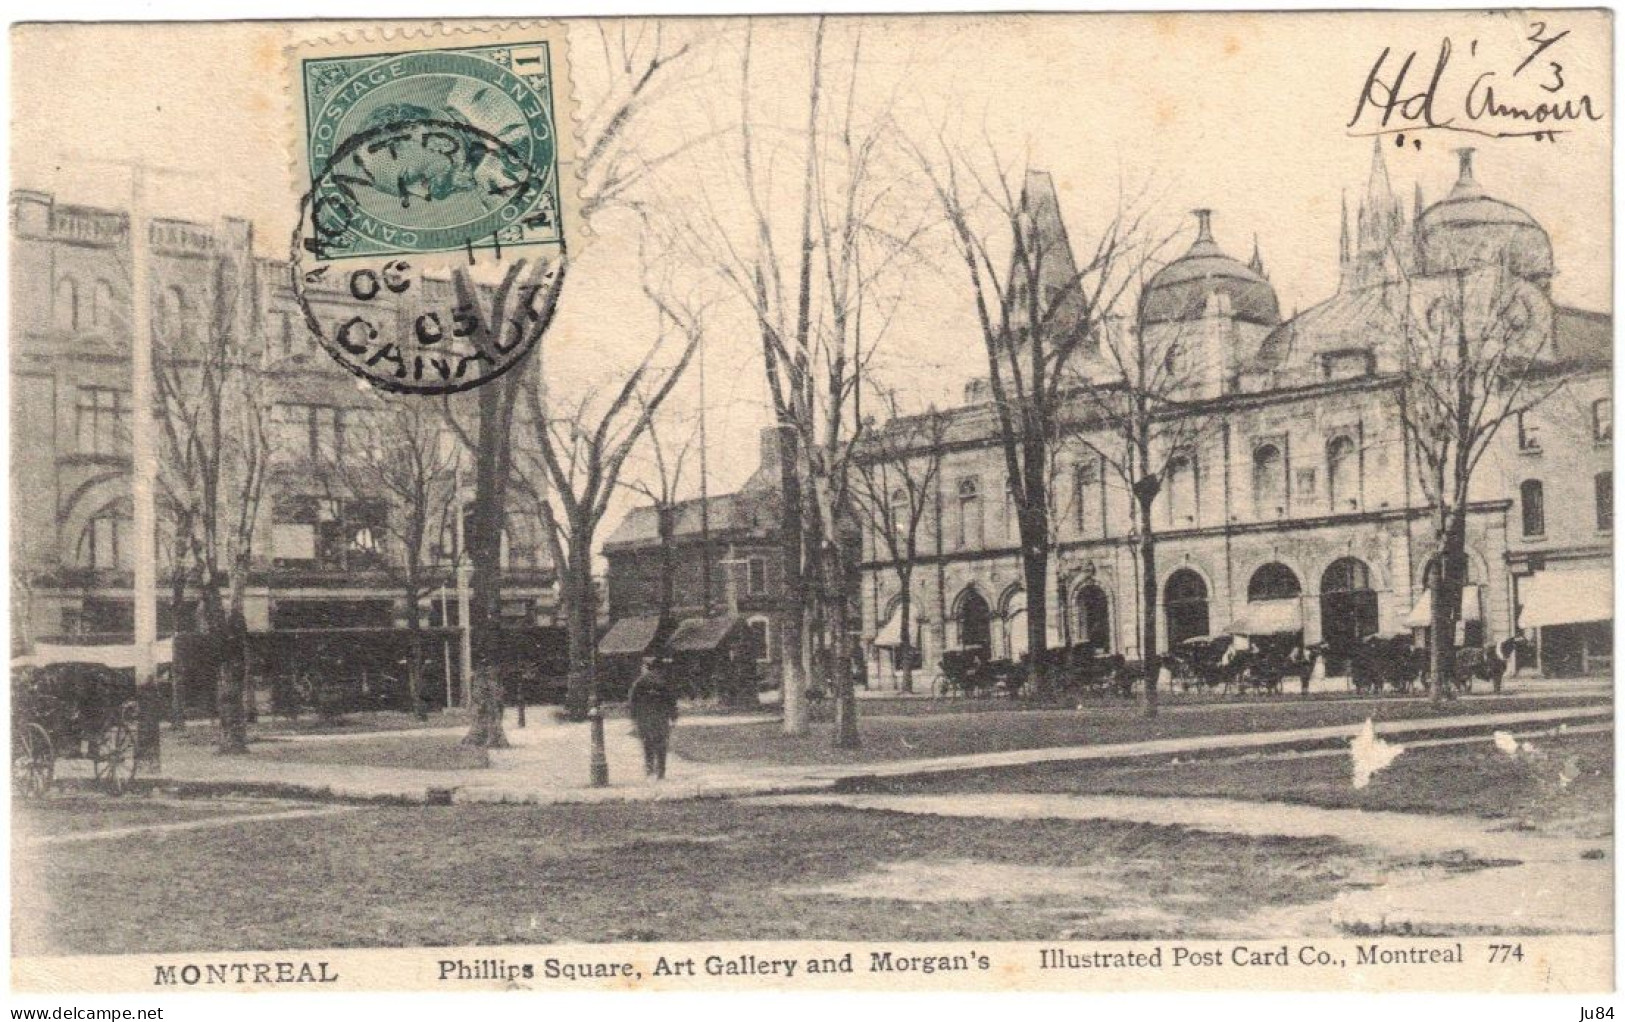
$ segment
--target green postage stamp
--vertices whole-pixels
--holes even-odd
[[[562,31],[516,28],[493,40],[488,32],[372,40],[371,44],[342,43],[330,54],[318,46],[294,52],[291,63],[297,78],[301,154],[297,166],[309,227],[304,243],[317,260],[444,252],[533,247],[561,248],[571,219],[563,173],[571,139]]]

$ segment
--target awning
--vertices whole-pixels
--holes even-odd
[[[708,652],[716,649],[725,643],[741,622],[735,616],[723,615],[709,618],[692,618],[683,620],[667,642],[666,647],[670,652]]]
[[[1472,623],[1482,620],[1482,603],[1479,585],[1469,584],[1463,586],[1459,619],[1460,623]],[[1431,589],[1425,589],[1421,597],[1405,620],[1405,625],[1410,628],[1430,627],[1432,598]]]
[[[633,616],[617,620],[599,641],[598,651],[601,655],[610,656],[644,654],[657,639],[661,620],[656,616]]]
[[[878,648],[895,648],[904,645],[902,633],[902,610],[900,604],[879,629],[872,641],[872,645]]]
[[[12,659],[12,667],[41,667],[56,664],[75,663],[94,664],[113,669],[135,669],[137,648],[134,644],[116,645],[69,645],[40,642],[35,644],[34,654]],[[174,661],[174,639],[156,640],[153,645],[153,662],[160,666]]]
[[[1608,621],[1613,619],[1612,575],[1605,567],[1566,570],[1545,570],[1517,581],[1520,606],[1519,627],[1535,628],[1556,625]]]
[[[1300,602],[1297,598],[1257,601],[1248,603],[1242,615],[1224,629],[1231,634],[1254,636],[1289,634],[1299,632],[1303,629]]]

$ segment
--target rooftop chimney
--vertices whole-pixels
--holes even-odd
[[[1197,243],[1213,243],[1213,238],[1211,230],[1211,222],[1212,210],[1203,208],[1192,210],[1198,221],[1198,234]]]

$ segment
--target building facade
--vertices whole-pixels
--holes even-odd
[[[158,219],[148,222],[157,387],[183,392],[153,419],[160,469],[158,532],[161,634],[187,622],[198,595],[196,568],[175,518],[178,501],[165,499],[190,439],[221,438],[225,479],[239,478],[244,401],[254,402],[268,462],[257,501],[227,499],[222,518],[252,523],[243,605],[250,629],[403,625],[409,612],[400,573],[405,554],[395,527],[404,508],[399,493],[361,471],[370,438],[391,427],[383,401],[335,363],[309,334],[284,263],[255,256],[252,224],[234,218],[211,224]],[[131,323],[130,218],[121,211],[58,203],[48,194],[18,191],[11,195],[12,576],[14,635],[25,638],[129,633],[133,630],[130,444]],[[427,498],[434,513],[421,550],[428,590],[418,603],[423,622],[454,625],[458,441],[450,424],[434,441],[438,466]],[[504,534],[504,620],[527,624],[551,623],[556,589],[535,514],[515,498]],[[240,356],[240,386],[215,403],[199,397],[208,350],[229,333]],[[306,291],[312,303],[336,309],[361,303],[341,285],[327,281]],[[216,434],[182,420],[207,403],[220,410],[226,423]],[[414,312],[387,295],[368,303],[404,317]],[[449,292],[450,282],[423,280],[420,288]],[[232,540],[218,533],[207,541],[228,546]]]
[[[749,649],[763,681],[777,680],[782,661],[779,641],[784,613],[784,553],[780,538],[780,432],[772,427],[761,431],[758,467],[737,492],[675,502],[665,509],[652,505],[631,508],[602,546],[607,566],[607,609],[611,621],[665,618],[668,629],[683,619],[731,615],[743,620]]]
[[[1200,419],[1169,459],[1153,514],[1157,540],[1159,653],[1188,637],[1250,629],[1258,618],[1309,643],[1410,630],[1426,623],[1426,599],[1435,552],[1432,513],[1421,482],[1418,446],[1404,424],[1403,351],[1393,329],[1414,308],[1425,319],[1477,268],[1492,267],[1516,329],[1541,350],[1540,386],[1552,394],[1502,429],[1473,479],[1460,642],[1487,644],[1523,630],[1541,646],[1540,666],[1554,673],[1604,669],[1611,655],[1611,316],[1562,307],[1551,298],[1552,246],[1544,230],[1520,208],[1486,194],[1465,151],[1455,186],[1440,202],[1402,201],[1392,191],[1379,145],[1363,195],[1352,215],[1345,200],[1336,294],[1301,313],[1284,318],[1255,243],[1251,261],[1233,259],[1215,242],[1209,211],[1198,211],[1195,242],[1147,282],[1125,333],[1176,359],[1181,413]],[[973,380],[941,443],[912,457],[940,459],[934,500],[912,568],[911,613],[927,678],[945,650],[979,647],[995,658],[1023,656],[1029,600],[1046,600],[1050,646],[1082,643],[1139,658],[1141,599],[1132,496],[1099,452],[1110,443],[1081,395],[1068,415],[1077,426],[1056,448],[1050,580],[1042,596],[1024,592],[1014,510],[1006,495],[1004,457],[985,384]],[[897,565],[870,533],[861,584],[872,684],[896,687],[895,622],[899,600]],[[1035,215],[1060,217],[1047,174],[1027,181]],[[1087,344],[1074,356],[1083,375],[1110,372]],[[1560,596],[1578,590],[1589,608]]]

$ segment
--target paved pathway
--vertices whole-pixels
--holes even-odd
[[[588,726],[558,723],[548,714],[536,714],[525,729],[507,728],[512,749],[493,751],[489,770],[425,770],[273,761],[257,757],[219,757],[206,748],[177,745],[165,751],[163,779],[185,783],[252,787],[288,793],[318,793],[345,798],[425,801],[432,789],[449,790],[454,801],[538,803],[731,796],[829,789],[842,780],[1005,767],[1047,762],[1083,762],[1208,753],[1244,752],[1346,740],[1361,727],[1356,724],[1100,745],[1073,746],[855,764],[790,766],[753,763],[697,763],[673,757],[666,781],[654,782],[643,778],[640,750],[627,720],[606,721],[605,731],[612,786],[598,789],[586,786],[589,768]],[[1377,725],[1378,733],[1394,740],[1417,732],[1537,726],[1611,715],[1611,705],[1602,705],[1391,722]],[[756,717],[685,718],[684,727],[751,723]],[[419,731],[368,734],[368,739],[410,738]],[[288,737],[288,741],[335,741],[335,737]],[[461,731],[447,729],[434,734],[448,741]],[[682,728],[675,743],[681,752]]]

